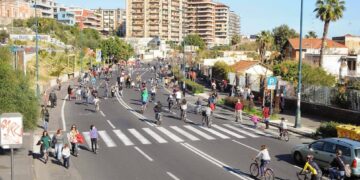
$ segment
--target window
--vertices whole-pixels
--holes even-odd
[[[337,145],[337,149],[341,150],[342,151],[342,155],[345,156],[351,157],[349,156],[351,156],[351,152],[350,148],[340,145]]]
[[[63,13],[62,18],[65,18],[65,14],[64,15]]]
[[[355,156],[356,158],[360,158],[360,149],[355,149]]]
[[[324,144],[323,151],[330,153],[335,153],[336,151],[336,145],[332,143],[328,143],[328,142]]]
[[[322,141],[318,141],[313,143],[310,145],[310,149],[311,148],[314,150],[321,150],[322,151],[324,144],[324,142]]]

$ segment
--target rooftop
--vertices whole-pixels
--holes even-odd
[[[238,62],[233,65],[232,64],[232,68],[236,71],[234,72],[243,72],[255,65],[257,65],[261,63],[258,61],[242,60]]]
[[[315,38],[306,38],[308,39],[303,39],[302,44],[302,48],[305,49],[320,49],[321,47],[321,39]],[[337,42],[336,42],[332,40],[326,39],[326,41],[325,43],[327,48],[346,48],[346,46]],[[299,49],[299,43],[300,39],[298,38],[294,38],[288,40],[291,46],[295,49]]]

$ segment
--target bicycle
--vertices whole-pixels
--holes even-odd
[[[186,121],[186,110],[181,110],[181,121],[182,119],[185,123]]]
[[[257,160],[254,160],[254,162],[250,164],[250,172],[251,176],[252,176],[256,178],[259,176],[260,172],[260,166]],[[271,168],[265,167],[265,172],[264,179],[267,180],[273,180],[275,179],[275,175],[274,172]]]
[[[210,128],[211,128],[212,122],[210,115],[206,115],[205,118],[205,122],[207,127]]]
[[[287,130],[285,129],[281,131],[284,131],[280,133],[279,139],[281,140],[285,140],[287,143],[289,140],[289,134]]]
[[[298,180],[310,180],[311,178],[311,173],[310,172],[306,172],[300,171],[301,172],[297,172],[297,174]]]
[[[144,113],[146,109],[147,104],[143,104],[141,107],[141,111],[140,109],[141,113],[141,114],[145,114]]]
[[[160,113],[156,113],[155,116],[156,121],[157,120],[156,124],[159,125],[161,125],[162,121],[162,114]]]

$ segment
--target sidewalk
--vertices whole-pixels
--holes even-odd
[[[287,121],[288,126],[288,130],[294,133],[302,135],[308,137],[313,137],[313,135],[316,131],[316,129],[320,126],[321,122],[327,120],[323,118],[318,116],[304,115],[301,118],[301,125],[303,125],[299,128],[294,128],[296,113],[294,112],[287,111],[284,113],[279,114],[279,118],[284,117]],[[190,103],[195,103],[195,101],[199,98],[206,100],[208,99],[210,94],[211,94],[211,90],[209,88],[205,88],[205,92],[200,94],[195,95],[187,93],[185,97]],[[277,127],[279,126],[280,120],[271,120],[270,123],[271,126]],[[234,109],[233,107],[229,107],[225,105],[217,105],[217,106],[230,111],[233,113]],[[224,98],[228,96],[228,93],[218,93],[219,98]],[[244,113],[245,116],[249,117],[250,116]],[[217,112],[217,110],[214,111]]]

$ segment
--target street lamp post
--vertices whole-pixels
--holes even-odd
[[[37,0],[35,0],[35,11],[36,27],[36,33],[35,37],[36,43],[36,49],[35,47],[36,51],[36,94],[38,98],[40,97],[40,93],[39,78],[39,63],[38,50],[39,52],[38,43],[38,28],[39,22],[38,24],[37,8]]]
[[[296,128],[300,128],[301,126],[301,97],[302,79],[302,38],[303,14],[303,0],[301,0],[301,4],[300,21],[300,33],[299,50],[299,54],[298,73],[298,78],[297,97],[297,106],[295,123],[294,127]]]

